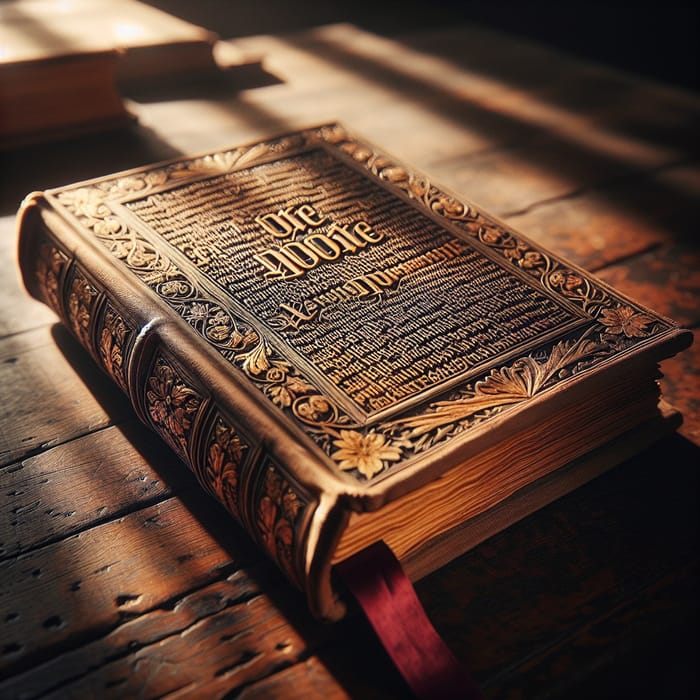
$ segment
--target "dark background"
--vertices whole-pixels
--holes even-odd
[[[146,0],[150,4],[218,32],[224,38],[257,34],[287,32],[333,22],[348,21],[367,29],[386,35],[405,33],[417,28],[442,27],[457,23],[475,23],[547,44],[584,58],[603,63],[640,76],[698,91],[698,19],[700,2],[680,2],[673,0],[651,3],[589,1],[515,0],[454,0],[389,2],[361,0],[313,0],[298,2],[287,0],[264,0],[238,1],[236,12],[230,12],[231,0]],[[220,21],[211,21],[217,16],[216,5],[228,6]]]

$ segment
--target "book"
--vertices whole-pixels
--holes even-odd
[[[115,77],[117,54],[110,51],[92,51],[88,52],[45,56],[10,61],[0,58],[0,149],[20,147],[28,143],[42,142],[86,132],[122,128],[134,120],[127,109],[117,87]]]
[[[380,540],[389,546],[412,578],[423,576],[502,528],[619,462],[677,424],[678,416],[659,401],[659,362],[689,345],[693,335],[532,242],[502,222],[348,132],[341,124],[327,124],[237,147],[179,159],[29,195],[18,214],[19,264],[27,291],[50,306],[131,401],[138,416],[170,445],[208,490],[251,535],[307,597],[312,612],[325,620],[341,618],[347,607],[332,571]]]
[[[134,0],[10,0],[0,3],[0,145],[5,148],[100,129],[116,128],[134,121],[121,96],[121,91],[156,81],[181,81],[213,73],[218,69],[213,54],[217,34]]]

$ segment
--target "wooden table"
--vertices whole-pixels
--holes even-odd
[[[536,240],[592,270],[638,300],[694,329],[699,323],[700,258],[696,245],[700,177],[696,157],[700,102],[688,94],[647,83],[467,25],[389,40],[345,23],[287,36],[255,36],[224,46],[234,66],[217,85],[137,96],[131,106],[140,122],[128,131],[4,153],[0,240],[0,624],[0,698],[174,697],[399,698],[406,690],[360,617],[327,627],[308,616],[303,601],[218,507],[208,500],[178,460],[134,418],[134,414],[49,311],[22,292],[15,273],[13,214],[24,193],[184,153],[204,151],[334,119],[510,222]],[[456,655],[470,667],[488,697],[680,697],[697,685],[697,528],[700,344],[664,365],[663,395],[686,414],[680,433],[497,536],[419,583],[416,588],[432,620]]]

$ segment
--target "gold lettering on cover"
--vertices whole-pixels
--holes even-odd
[[[289,207],[285,209],[281,209],[276,213],[268,213],[256,216],[255,220],[262,228],[276,238],[285,239],[292,237],[296,232],[303,233],[310,227],[316,228],[324,224],[326,220],[317,213],[311,205],[305,204],[298,207]]]
[[[272,319],[272,325],[277,328],[292,328],[297,329],[303,324],[316,320],[321,310],[353,299],[360,300],[372,299],[397,285],[403,277],[434,263],[452,259],[469,249],[466,245],[458,240],[454,240],[398,265],[374,271],[351,279],[319,295],[300,302],[279,304],[279,315]]]
[[[325,260],[334,260],[340,257],[341,253],[341,249],[339,245],[325,235],[320,233],[316,233],[308,236],[305,240],[305,244],[317,253],[319,257]]]
[[[267,233],[277,240],[286,242],[278,248],[269,248],[252,256],[266,269],[265,278],[271,280],[281,279],[285,280],[296,279],[321,264],[339,259],[343,253],[354,253],[367,247],[367,245],[379,243],[384,239],[384,233],[375,230],[367,221],[360,220],[350,224],[340,224],[332,221],[325,232],[316,230],[329,223],[329,219],[318,212],[310,204],[306,203],[299,206],[292,206],[279,210],[275,213],[264,213],[255,217],[255,222]]]
[[[378,243],[384,238],[383,234],[376,232],[368,223],[361,220],[354,225],[352,232],[368,243]]]
[[[288,279],[292,279],[304,275],[304,269],[297,265],[280,250],[267,250],[259,254],[255,254],[253,258],[262,264],[267,270],[265,277],[273,280],[277,278]]]
[[[319,312],[318,308],[312,309],[307,308],[307,304],[295,304],[293,305],[282,303],[279,307],[281,314],[277,317],[280,322],[278,325],[285,327],[290,326],[297,329],[304,323],[308,323],[316,318]]]
[[[347,401],[366,413],[383,410],[420,394],[427,398],[461,375],[488,369],[503,353],[522,352],[545,332],[577,323],[577,315],[546,290],[533,287],[526,278],[512,274],[513,261],[490,257],[470,239],[455,237],[385,188],[370,181],[320,148],[130,201],[126,206],[158,235],[184,253],[208,279],[259,320],[263,337],[267,329],[278,334],[277,352],[287,359],[284,348],[288,346],[305,377],[311,369],[328,384],[323,391],[337,402]],[[281,406],[294,406],[292,384],[273,385]],[[191,240],[216,251],[203,264],[187,245]],[[234,361],[252,366],[251,352],[235,354]],[[170,227],[172,206],[181,211],[176,231]],[[430,199],[430,212],[445,203]]]

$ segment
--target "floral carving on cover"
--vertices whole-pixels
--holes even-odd
[[[181,378],[164,356],[158,356],[153,364],[147,383],[146,396],[146,406],[151,422],[157,430],[181,457],[189,463],[189,447],[193,432],[193,424],[204,399]]]
[[[91,335],[91,321],[98,292],[87,280],[79,268],[75,265],[68,294],[67,307],[67,313],[71,328],[85,348],[92,350],[93,346]]]
[[[217,415],[214,421],[207,443],[207,449],[204,472],[196,474],[201,482],[240,522],[239,490],[241,466],[249,451],[250,447],[231,426],[227,424],[222,417]]]
[[[69,258],[55,246],[44,240],[38,248],[38,261],[36,269],[36,276],[41,296],[55,313],[62,316],[60,280]]]
[[[126,375],[126,363],[127,347],[133,334],[133,330],[117,312],[109,301],[102,312],[102,322],[98,340],[98,355],[103,367],[124,392],[128,391]]]
[[[268,553],[289,577],[300,587],[300,578],[295,561],[296,551],[296,532],[307,501],[296,492],[273,464],[268,463],[254,509],[254,524],[257,537]]]
[[[56,192],[57,202],[184,320],[191,328],[243,374],[278,409],[293,419],[326,454],[335,468],[362,482],[380,477],[456,435],[567,380],[669,329],[671,325],[622,299],[594,280],[541,250],[473,206],[459,200],[374,149],[352,138],[341,126],[331,125],[245,147],[164,165],[145,172],[116,177]],[[257,166],[321,145],[349,164],[462,239],[472,241],[477,251],[483,251],[547,296],[573,308],[583,322],[560,337],[551,337],[523,353],[512,353],[504,361],[411,409],[384,419],[361,420],[286,354],[282,344],[227,297],[208,288],[179,256],[154,243],[118,211],[121,204],[215,176]],[[175,386],[163,369],[151,379],[151,416],[181,453],[185,450],[195,399],[178,394],[179,408],[164,410],[163,388]],[[186,250],[190,262],[207,256],[206,250]]]

